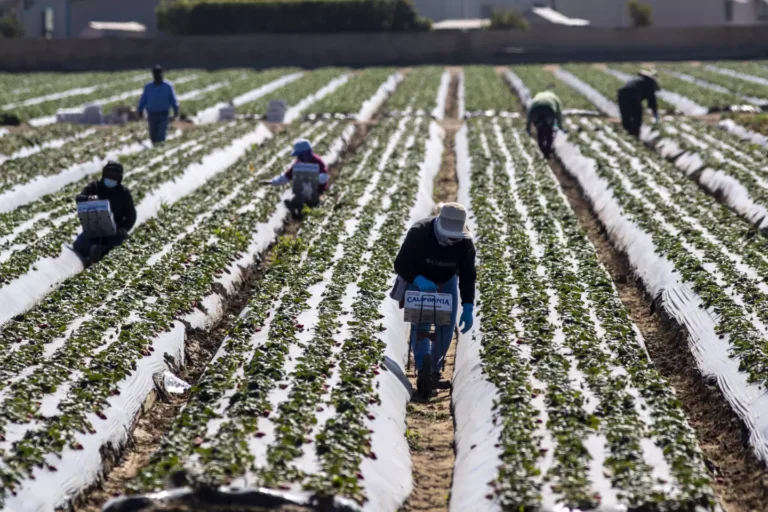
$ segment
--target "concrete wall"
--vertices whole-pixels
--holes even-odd
[[[735,58],[768,58],[768,29],[758,26],[678,29],[626,29],[560,28],[547,31],[441,31],[417,33],[315,34],[266,34],[237,37],[209,37],[79,40],[7,40],[0,44],[0,70],[68,70],[144,68],[156,62],[170,68],[191,67],[203,68],[297,66],[309,68],[332,65],[363,66],[385,65],[446,64],[587,61],[623,60],[661,60]]]
[[[71,33],[73,38],[81,34],[91,21],[123,22],[135,21],[147,26],[147,35],[152,36],[156,34],[156,21],[155,10],[160,0],[71,0]]]

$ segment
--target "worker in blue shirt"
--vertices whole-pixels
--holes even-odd
[[[153,81],[147,84],[144,88],[138,107],[138,114],[141,118],[145,109],[148,115],[148,122],[150,138],[153,144],[157,144],[165,141],[167,129],[169,122],[169,112],[172,108],[174,112],[174,118],[178,116],[179,110],[178,101],[172,84],[163,78],[163,71],[161,66],[157,65],[152,69],[153,77]]]

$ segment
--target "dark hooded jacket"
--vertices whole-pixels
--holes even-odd
[[[121,182],[113,188],[106,187],[100,179],[89,183],[76,198],[77,203],[87,201],[89,196],[96,196],[102,200],[109,200],[116,226],[119,229],[124,229],[128,231],[133,227],[136,221],[136,212],[134,202],[129,189],[123,186]]]
[[[627,82],[624,86],[619,89],[619,101],[624,102],[635,102],[640,103],[644,100],[647,100],[649,108],[655,113],[657,112],[656,87],[654,80],[646,76],[638,75]]]
[[[410,228],[397,256],[394,265],[395,273],[411,284],[419,274],[437,284],[445,283],[455,275],[459,276],[459,288],[462,304],[474,304],[476,274],[475,259],[476,251],[472,239],[464,239],[455,244],[448,246],[441,246],[437,239],[434,228],[435,216],[417,222]]]

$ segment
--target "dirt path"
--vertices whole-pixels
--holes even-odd
[[[452,416],[450,383],[453,377],[455,354],[457,338],[455,336],[447,355],[440,388],[428,402],[421,401],[415,394],[407,410],[407,427],[406,435],[410,447],[413,467],[414,489],[401,511],[406,512],[420,511],[439,512],[447,511],[455,459],[454,444],[454,421]],[[446,104],[446,115],[441,124],[445,131],[445,150],[440,170],[435,180],[434,197],[436,203],[456,201],[458,188],[455,165],[454,137],[461,124],[457,117],[458,106],[457,102],[458,78],[457,69],[450,69],[452,77]],[[416,386],[416,372],[412,362],[406,372],[415,390]]]
[[[163,400],[153,396],[144,404],[144,413],[138,421],[130,437],[129,443],[119,459],[105,463],[106,479],[96,487],[74,500],[74,510],[88,512],[99,512],[104,503],[113,497],[124,494],[127,485],[149,462],[151,456],[160,446],[162,438],[171,427],[174,420],[189,397],[188,393],[183,395],[172,395]],[[222,343],[233,320],[246,306],[254,288],[269,267],[272,260],[271,247],[263,256],[260,262],[252,266],[245,274],[244,285],[235,296],[227,300],[227,310],[221,323],[210,332],[199,332],[188,329],[187,334],[188,341],[185,350],[186,366],[177,372],[178,376],[193,385],[199,380],[208,364]],[[366,124],[356,131],[343,153],[348,154],[355,152],[365,139],[369,128]],[[292,217],[284,227],[281,237],[294,237],[301,223]],[[342,158],[337,163],[328,167],[332,182],[343,169]],[[176,508],[159,507],[155,510],[185,510],[184,507]]]
[[[688,347],[686,332],[674,322],[657,311],[653,313],[645,292],[634,278],[626,256],[616,251],[610,243],[576,182],[566,174],[559,163],[553,161],[552,166],[571,205],[597,251],[600,259],[611,275],[620,297],[642,334],[655,366],[675,390],[692,427],[695,431],[709,469],[714,478],[713,485],[716,494],[726,512],[755,512],[768,510],[768,478],[761,463],[746,444],[748,434],[743,424],[733,412],[716,385],[709,385],[696,369],[696,364]]]

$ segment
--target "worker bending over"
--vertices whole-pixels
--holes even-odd
[[[145,86],[137,109],[139,117],[143,117],[143,111],[147,110],[147,115],[150,139],[154,145],[165,142],[169,120],[169,111],[173,109],[175,118],[179,113],[179,104],[172,84],[164,79],[162,67],[158,66],[153,67],[153,81]]]
[[[110,207],[117,230],[117,235],[106,237],[92,238],[85,233],[81,233],[73,244],[73,248],[86,264],[96,263],[109,251],[123,242],[136,221],[136,211],[132,196],[128,188],[122,185],[123,175],[123,166],[115,161],[109,161],[103,169],[101,179],[89,183],[76,198],[77,203],[99,200],[109,200]]]
[[[431,217],[418,221],[410,228],[394,262],[395,272],[410,285],[407,289],[425,292],[437,292],[451,294],[453,298],[450,325],[438,326],[433,340],[430,336],[431,324],[414,324],[410,341],[418,374],[418,386],[420,391],[426,378],[436,383],[445,364],[445,358],[454,333],[458,306],[457,280],[463,306],[459,324],[465,334],[473,326],[473,310],[476,276],[474,243],[466,223],[467,211],[460,203],[447,203],[442,206],[439,217]]]
[[[565,132],[563,128],[562,103],[557,95],[551,91],[544,91],[537,94],[533,99],[528,109],[526,125],[526,131],[530,135],[530,128],[532,123],[536,128],[538,143],[540,149],[545,158],[550,158],[554,139],[555,131],[559,129]]]
[[[653,72],[645,71],[641,71],[638,75],[630,80],[618,90],[618,103],[622,120],[622,124],[625,130],[634,137],[639,137],[643,119],[643,108],[642,104],[645,99],[654,116],[655,123],[659,123],[659,117],[656,96],[656,92],[660,90],[659,84],[655,78]]]
[[[281,186],[290,183],[293,178],[293,170],[295,165],[300,163],[317,164],[319,168],[317,199],[325,192],[329,186],[329,176],[327,166],[319,156],[314,153],[310,141],[303,139],[295,141],[293,150],[291,154],[296,159],[284,173],[277,177],[271,180],[266,180],[265,183],[275,186]],[[305,202],[302,198],[297,197],[292,201],[287,201],[286,203],[292,211],[300,210]],[[317,206],[316,202],[309,201],[307,204],[312,207]]]

